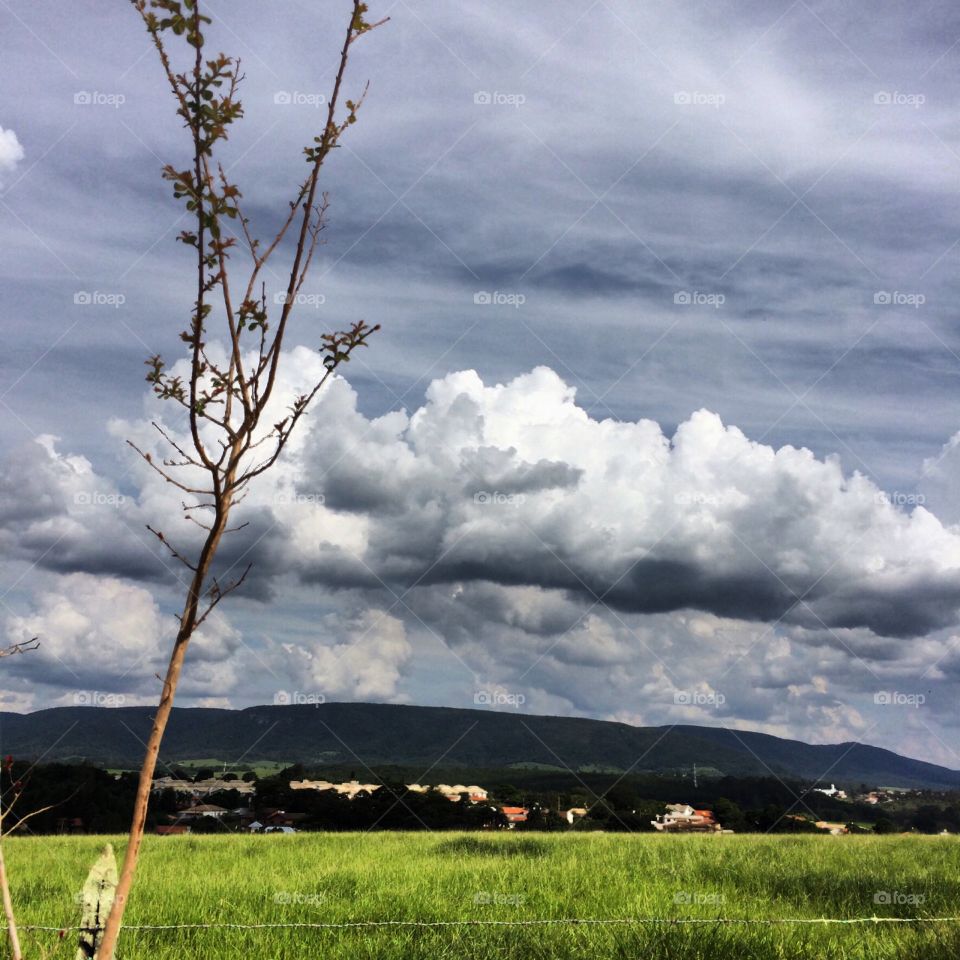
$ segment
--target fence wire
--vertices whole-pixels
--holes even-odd
[[[565,918],[514,920],[487,920],[471,919],[436,921],[396,920],[352,921],[336,923],[311,922],[239,923],[132,924],[124,924],[122,930],[130,932],[141,931],[216,930],[226,929],[243,930],[317,929],[332,930],[387,928],[511,927],[524,927],[558,925],[584,926],[641,925],[656,925],[673,926],[699,924],[756,925],[828,925],[953,923],[960,922],[960,916],[880,917],[879,916],[847,918],[709,918],[635,917],[613,918]],[[18,925],[19,930],[64,933],[96,932],[88,928],[78,926]]]

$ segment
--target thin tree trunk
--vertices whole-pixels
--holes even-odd
[[[147,0],[134,0],[157,49],[183,119],[191,131],[194,149],[193,172],[164,167],[164,178],[173,181],[175,197],[187,197],[187,208],[196,214],[196,233],[184,232],[179,238],[197,251],[197,291],[190,328],[180,336],[191,346],[191,372],[188,385],[166,371],[161,356],[150,357],[148,378],[160,399],[175,399],[187,410],[195,454],[185,452],[158,424],[154,424],[181,457],[160,463],[131,443],[138,453],[168,482],[203,501],[183,509],[215,509],[207,535],[195,566],[171,546],[161,532],[148,528],[193,572],[139,777],[132,820],[114,900],[97,956],[99,960],[113,959],[142,844],[156,765],[190,640],[225,593],[241,585],[246,573],[224,591],[215,580],[202,614],[200,604],[221,537],[228,529],[228,515],[248,483],[275,463],[297,423],[327,379],[380,326],[358,321],[347,330],[322,335],[325,373],[311,390],[295,398],[287,415],[255,444],[253,435],[274,389],[286,325],[324,223],[326,199],[315,205],[320,167],[346,128],[355,121],[359,102],[345,101],[349,113],[339,122],[335,115],[351,42],[383,23],[365,22],[366,2],[352,0],[353,11],[346,32],[323,133],[305,151],[313,166],[272,245],[260,254],[237,204],[238,191],[218,166],[223,188],[218,195],[213,178],[213,144],[226,138],[226,128],[240,113],[240,103],[233,100],[240,62],[224,56],[204,64],[202,26],[210,20],[200,14],[200,0],[182,5],[191,13],[179,13],[181,4],[158,4],[176,9],[174,18],[161,20],[147,10]],[[258,273],[302,208],[302,219],[285,301],[275,333],[267,338],[265,286],[260,301],[251,298]],[[235,316],[227,282],[226,252],[232,241],[220,238],[220,216],[240,217],[254,262],[246,299]],[[205,354],[205,320],[211,308],[205,298],[218,284],[222,288],[231,344],[230,371],[222,372]],[[171,27],[195,48],[192,77],[174,73],[160,34]],[[254,372],[246,376],[241,365],[240,331],[260,329],[259,355]],[[203,469],[210,475],[210,490],[177,481],[166,468],[187,466]],[[209,454],[200,435],[203,422],[219,428],[221,453]],[[275,441],[274,450],[261,461],[240,465],[246,454],[269,438]],[[235,397],[243,404],[243,420],[230,419]],[[227,93],[214,93],[228,79]]]
[[[2,846],[2,841],[0,841],[0,885],[2,892],[3,906],[7,924],[12,956],[12,960],[22,960],[22,956],[16,922],[6,872]]]
[[[189,642],[196,627],[199,604],[205,582],[221,537],[228,523],[230,492],[220,494],[224,499],[219,502],[215,518],[200,555],[181,618],[181,626],[172,651],[163,685],[163,691],[146,748],[144,760],[140,773],[131,826],[112,908],[108,917],[100,947],[97,954],[97,960],[113,960],[116,945],[129,893],[132,886],[144,834],[149,801],[160,747],[173,705],[176,691]],[[223,490],[230,491],[234,471],[229,470]]]

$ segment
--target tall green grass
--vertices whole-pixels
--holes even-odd
[[[128,924],[338,923],[377,920],[518,920],[576,918],[685,917],[745,919],[960,916],[960,839],[943,837],[817,837],[477,834],[365,834],[148,837],[126,920]],[[308,930],[124,931],[120,960],[203,958],[389,958],[393,960],[492,958],[842,958],[848,960],[960,957],[960,924],[938,923],[834,926],[720,925],[465,927]],[[77,893],[105,837],[44,837],[7,840],[7,856],[20,923],[69,927],[78,923]],[[27,932],[28,955],[73,956],[73,940],[58,941],[56,933]]]

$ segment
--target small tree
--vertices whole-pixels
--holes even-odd
[[[319,189],[320,169],[348,126],[354,123],[367,90],[357,101],[342,98],[341,89],[352,43],[381,24],[366,21],[367,4],[353,0],[323,127],[304,150],[309,172],[296,191],[277,233],[263,247],[240,209],[241,190],[230,180],[215,155],[231,124],[243,115],[236,91],[242,78],[239,61],[222,54],[204,59],[204,31],[210,19],[202,14],[200,0],[132,0],[150,35],[192,145],[190,167],[165,166],[163,175],[194,218],[194,227],[177,238],[194,252],[196,292],[189,323],[180,336],[187,348],[188,376],[171,374],[160,355],[149,358],[147,379],[158,398],[172,403],[188,426],[189,440],[180,440],[160,422],[153,424],[174,453],[157,463],[151,454],[130,443],[154,470],[188,499],[183,505],[186,516],[203,530],[202,544],[194,554],[173,544],[160,529],[148,528],[189,571],[189,583],[140,774],[133,816],[115,898],[99,951],[100,960],[112,960],[138,861],[155,767],[190,639],[222,599],[243,582],[250,567],[230,583],[221,583],[211,571],[222,537],[229,532],[231,512],[253,480],[271,468],[283,451],[292,433],[326,381],[379,328],[358,320],[347,330],[325,333],[320,339],[326,373],[295,398],[285,415],[272,422],[263,419],[275,389],[287,327],[324,226],[328,199]],[[292,261],[276,320],[268,318],[267,294],[260,273],[292,229],[294,241]],[[240,239],[250,257],[249,272],[237,287],[231,282],[231,253]],[[228,356],[216,359],[207,339],[216,302]],[[182,73],[175,70],[166,41],[170,33],[186,42],[190,64]],[[231,234],[230,224],[237,224],[243,239]]]
[[[5,798],[4,793],[2,776],[0,776],[0,895],[7,926],[7,934],[11,949],[12,960],[21,960],[22,955],[19,941],[19,937],[6,868],[2,842],[5,835],[3,823],[5,815],[11,814],[14,804],[19,797],[22,790],[22,784],[13,781],[10,788],[11,792],[10,798]],[[0,650],[0,658],[21,654],[39,648],[39,639],[35,637],[30,640],[16,643]],[[7,757],[3,765],[3,771],[8,772],[13,768],[13,757]],[[15,824],[13,829],[20,824]]]
[[[19,797],[22,787],[21,783],[13,782],[10,786],[12,797],[5,802],[3,794],[3,777],[0,775],[0,890],[7,927],[7,934],[10,945],[12,960],[21,960],[22,956],[18,930],[8,880],[2,842],[5,835],[4,828],[4,815],[12,812],[13,804]],[[13,757],[7,757],[2,768],[4,773],[11,771],[13,766]]]
[[[22,956],[18,930],[9,885],[3,849],[3,841],[12,833],[23,828],[29,820],[52,809],[56,804],[49,804],[19,817],[14,811],[24,792],[32,766],[16,769],[13,756],[6,756],[0,766],[0,891],[7,928],[7,936],[10,944],[12,960],[21,960]],[[0,656],[8,655],[4,651]],[[37,647],[30,646],[29,650]]]

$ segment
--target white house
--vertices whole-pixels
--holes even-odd
[[[698,810],[687,804],[668,804],[666,813],[658,815],[651,824],[658,832],[720,832],[721,826],[716,821],[711,811],[702,809]]]
[[[818,792],[826,796],[836,799],[843,800],[848,798],[845,791],[837,789],[832,782],[830,788],[814,788],[813,792]]]
[[[228,811],[224,808],[210,804],[198,804],[179,811],[180,818],[187,817],[206,817],[216,819],[222,818]]]

